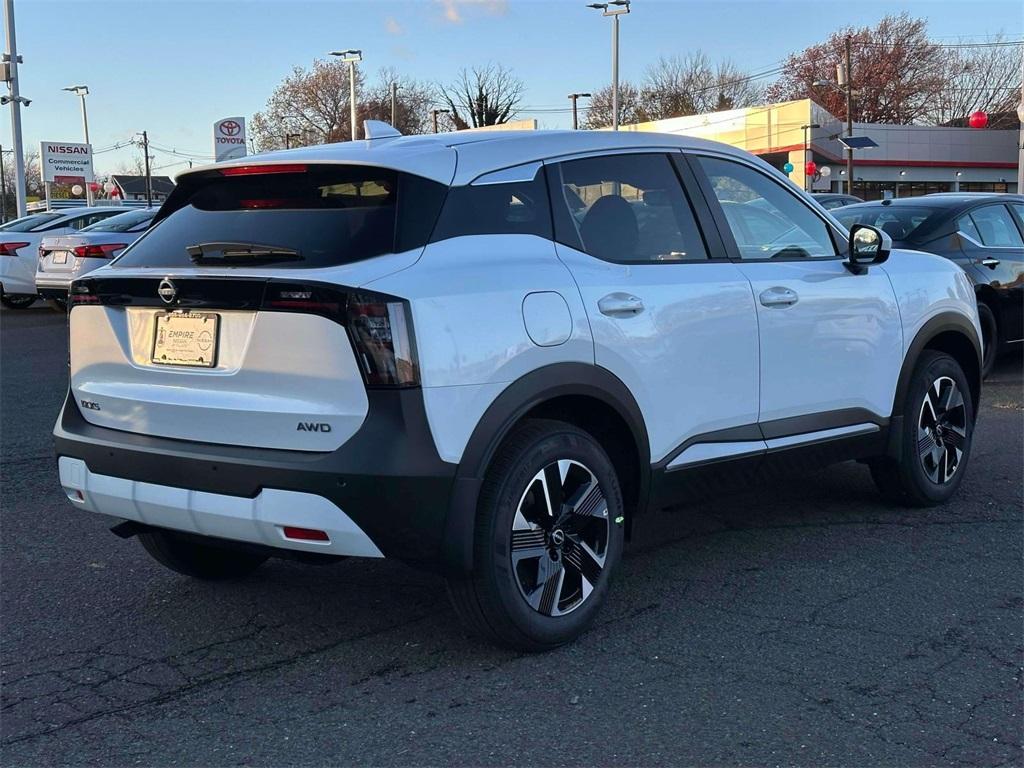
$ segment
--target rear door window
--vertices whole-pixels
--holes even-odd
[[[971,211],[970,216],[980,236],[982,244],[989,247],[1019,247],[1024,246],[1024,242],[1008,210],[1002,205],[990,205]]]
[[[198,247],[210,255],[218,251],[217,244],[230,244],[236,257],[231,265],[313,268],[344,264],[424,246],[433,228],[447,189],[444,185],[394,170],[360,166],[302,166],[285,171],[226,176],[219,170],[183,179],[159,215],[156,224],[114,263],[115,267],[172,267],[195,266]],[[252,261],[245,264],[245,245],[254,246]],[[212,262],[204,256],[200,263]]]
[[[642,263],[704,261],[709,257],[693,212],[671,161],[665,154],[622,154],[586,158],[559,163],[550,169],[559,199],[555,199],[556,216],[573,230],[567,244],[581,243],[584,252],[602,260],[620,263]]]

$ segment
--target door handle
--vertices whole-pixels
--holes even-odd
[[[1001,263],[999,259],[993,258],[985,258],[980,261],[980,265],[993,269]]]
[[[796,292],[790,289],[776,286],[765,290],[759,294],[759,299],[761,304],[766,307],[779,307],[790,306],[796,304],[798,300],[798,296]]]
[[[610,317],[629,317],[637,315],[644,310],[644,305],[640,298],[630,294],[619,292],[606,295],[597,302],[600,313]]]

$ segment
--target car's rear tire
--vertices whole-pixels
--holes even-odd
[[[138,538],[148,554],[165,567],[187,576],[207,580],[222,580],[240,578],[248,575],[258,568],[267,560],[269,556],[219,546],[211,540],[204,540],[200,537],[163,530],[155,530],[139,534]]]
[[[999,336],[997,320],[993,311],[986,303],[979,301],[977,305],[982,334],[983,350],[983,355],[981,375],[984,379],[990,374],[994,366],[999,347]]]
[[[962,369],[955,359],[945,353],[928,350],[921,355],[908,387],[904,404],[900,454],[896,459],[890,457],[877,459],[870,463],[872,477],[885,498],[906,506],[923,507],[938,505],[948,500],[956,491],[962,481],[970,456],[975,418],[970,390]]]
[[[35,302],[38,297],[32,294],[14,294],[2,293],[0,296],[0,304],[7,308],[19,310],[29,308]]]
[[[448,579],[449,596],[458,614],[469,630],[503,645],[530,652],[550,650],[575,639],[589,627],[603,604],[623,547],[623,501],[616,469],[599,443],[589,434],[572,425],[558,421],[537,419],[524,422],[502,444],[484,478],[475,524],[474,571],[470,577]]]

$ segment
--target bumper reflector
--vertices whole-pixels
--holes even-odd
[[[285,537],[293,540],[320,541],[329,542],[329,537],[325,531],[299,527],[287,526],[283,526],[283,533]]]

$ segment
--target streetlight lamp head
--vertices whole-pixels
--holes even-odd
[[[343,57],[343,61],[347,62],[354,61],[362,61],[362,51],[358,49],[345,49],[347,50],[333,51],[329,52],[329,55]]]
[[[834,85],[831,81],[824,79],[820,79],[813,81],[812,85],[815,87],[826,87]]]
[[[585,7],[601,10],[607,10],[609,4],[605,3],[593,3],[588,5]]]

